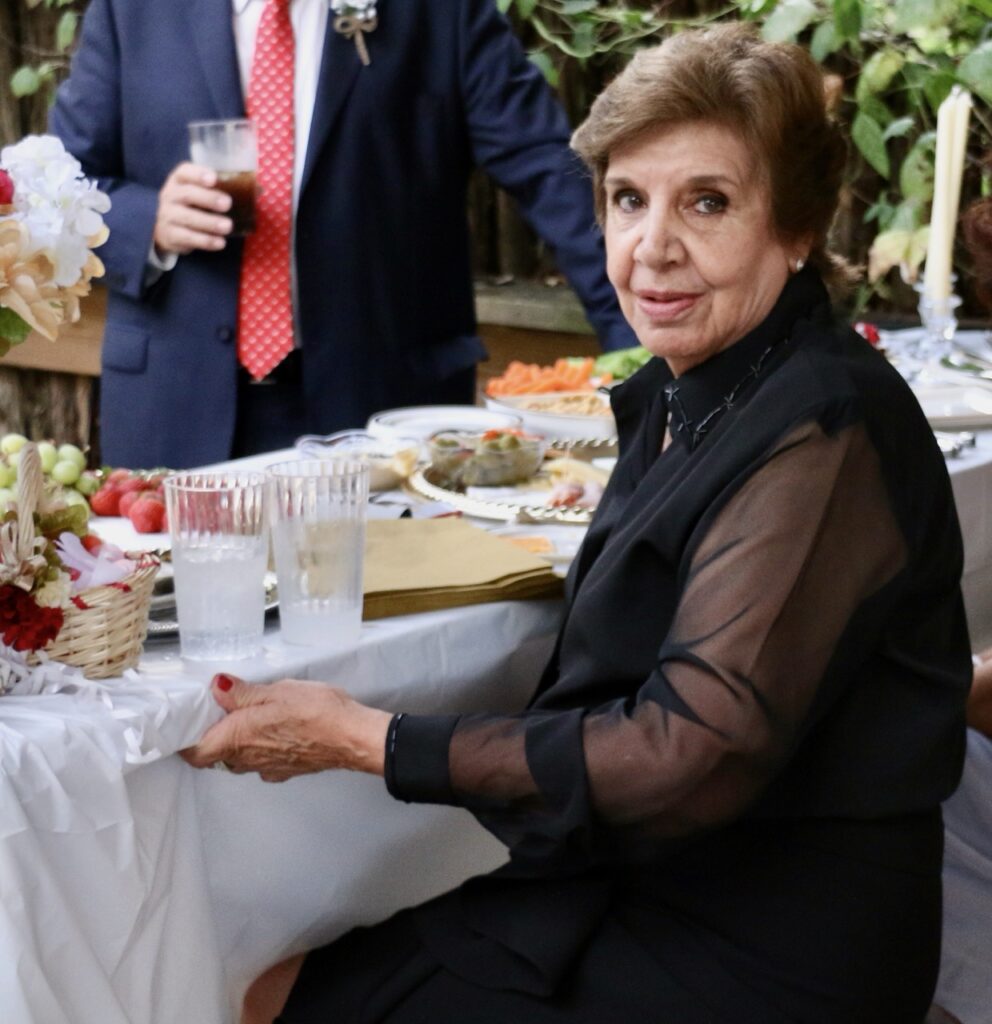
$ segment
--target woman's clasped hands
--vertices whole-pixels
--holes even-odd
[[[265,782],[282,782],[296,776],[331,769],[348,769],[383,775],[385,740],[391,714],[360,704],[341,689],[323,683],[290,679],[264,685],[248,683],[232,675],[221,674],[214,677],[210,689],[218,703],[228,714],[206,732],[198,744],[181,752],[184,759],[194,767],[208,768],[220,762],[236,773],[257,772]]]

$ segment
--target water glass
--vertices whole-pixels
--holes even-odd
[[[270,516],[279,592],[279,613],[283,639],[290,643],[344,648],[358,644],[363,600],[362,578],[366,513],[369,488],[369,465],[367,459],[343,457],[278,463],[267,468],[270,478]]]
[[[265,610],[265,575],[268,557],[266,478],[263,473],[179,473],[166,478],[164,485],[168,516],[181,649],[183,658],[216,661],[242,659],[255,655],[261,650]]]

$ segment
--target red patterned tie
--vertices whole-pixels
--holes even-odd
[[[258,183],[261,190],[256,201],[256,230],[245,239],[240,279],[238,345],[238,359],[255,380],[263,378],[294,349],[291,283],[292,199],[294,164],[294,36],[289,14],[290,0],[267,0],[258,29],[250,76],[247,113],[256,123],[258,150]]]

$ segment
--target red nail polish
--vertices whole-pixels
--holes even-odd
[[[234,684],[233,678],[225,674],[219,674],[215,676],[214,681],[217,687],[224,692],[230,691]]]

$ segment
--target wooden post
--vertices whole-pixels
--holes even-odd
[[[80,321],[63,329],[57,342],[53,343],[34,333],[23,344],[13,347],[0,363],[0,433],[18,432],[34,440],[50,439],[58,443],[72,443],[91,448],[91,464],[97,464],[99,456],[95,426],[97,382],[100,366],[100,351],[106,307],[106,294],[103,288],[96,288],[82,303],[82,315]]]
[[[19,13],[15,5],[5,4],[0,7],[0,82],[9,82],[11,76],[20,62],[16,41],[19,36]],[[4,97],[4,102],[0,102],[0,144],[8,144],[16,141],[22,134],[21,112],[17,101],[8,95]]]
[[[83,304],[83,315],[79,323],[65,329],[55,344],[34,334],[0,360],[0,432],[19,432],[35,440],[46,439],[88,447],[95,441],[94,426],[99,356],[105,311],[105,293],[97,289]],[[44,133],[51,96],[46,88],[34,96],[19,100],[12,96],[6,84],[17,67],[28,61],[36,64],[41,59],[64,60],[63,55],[53,53],[54,29],[65,7],[25,9],[20,1],[0,6],[0,145],[12,144],[28,133]],[[91,454],[91,464],[98,462],[99,454],[95,447]]]

